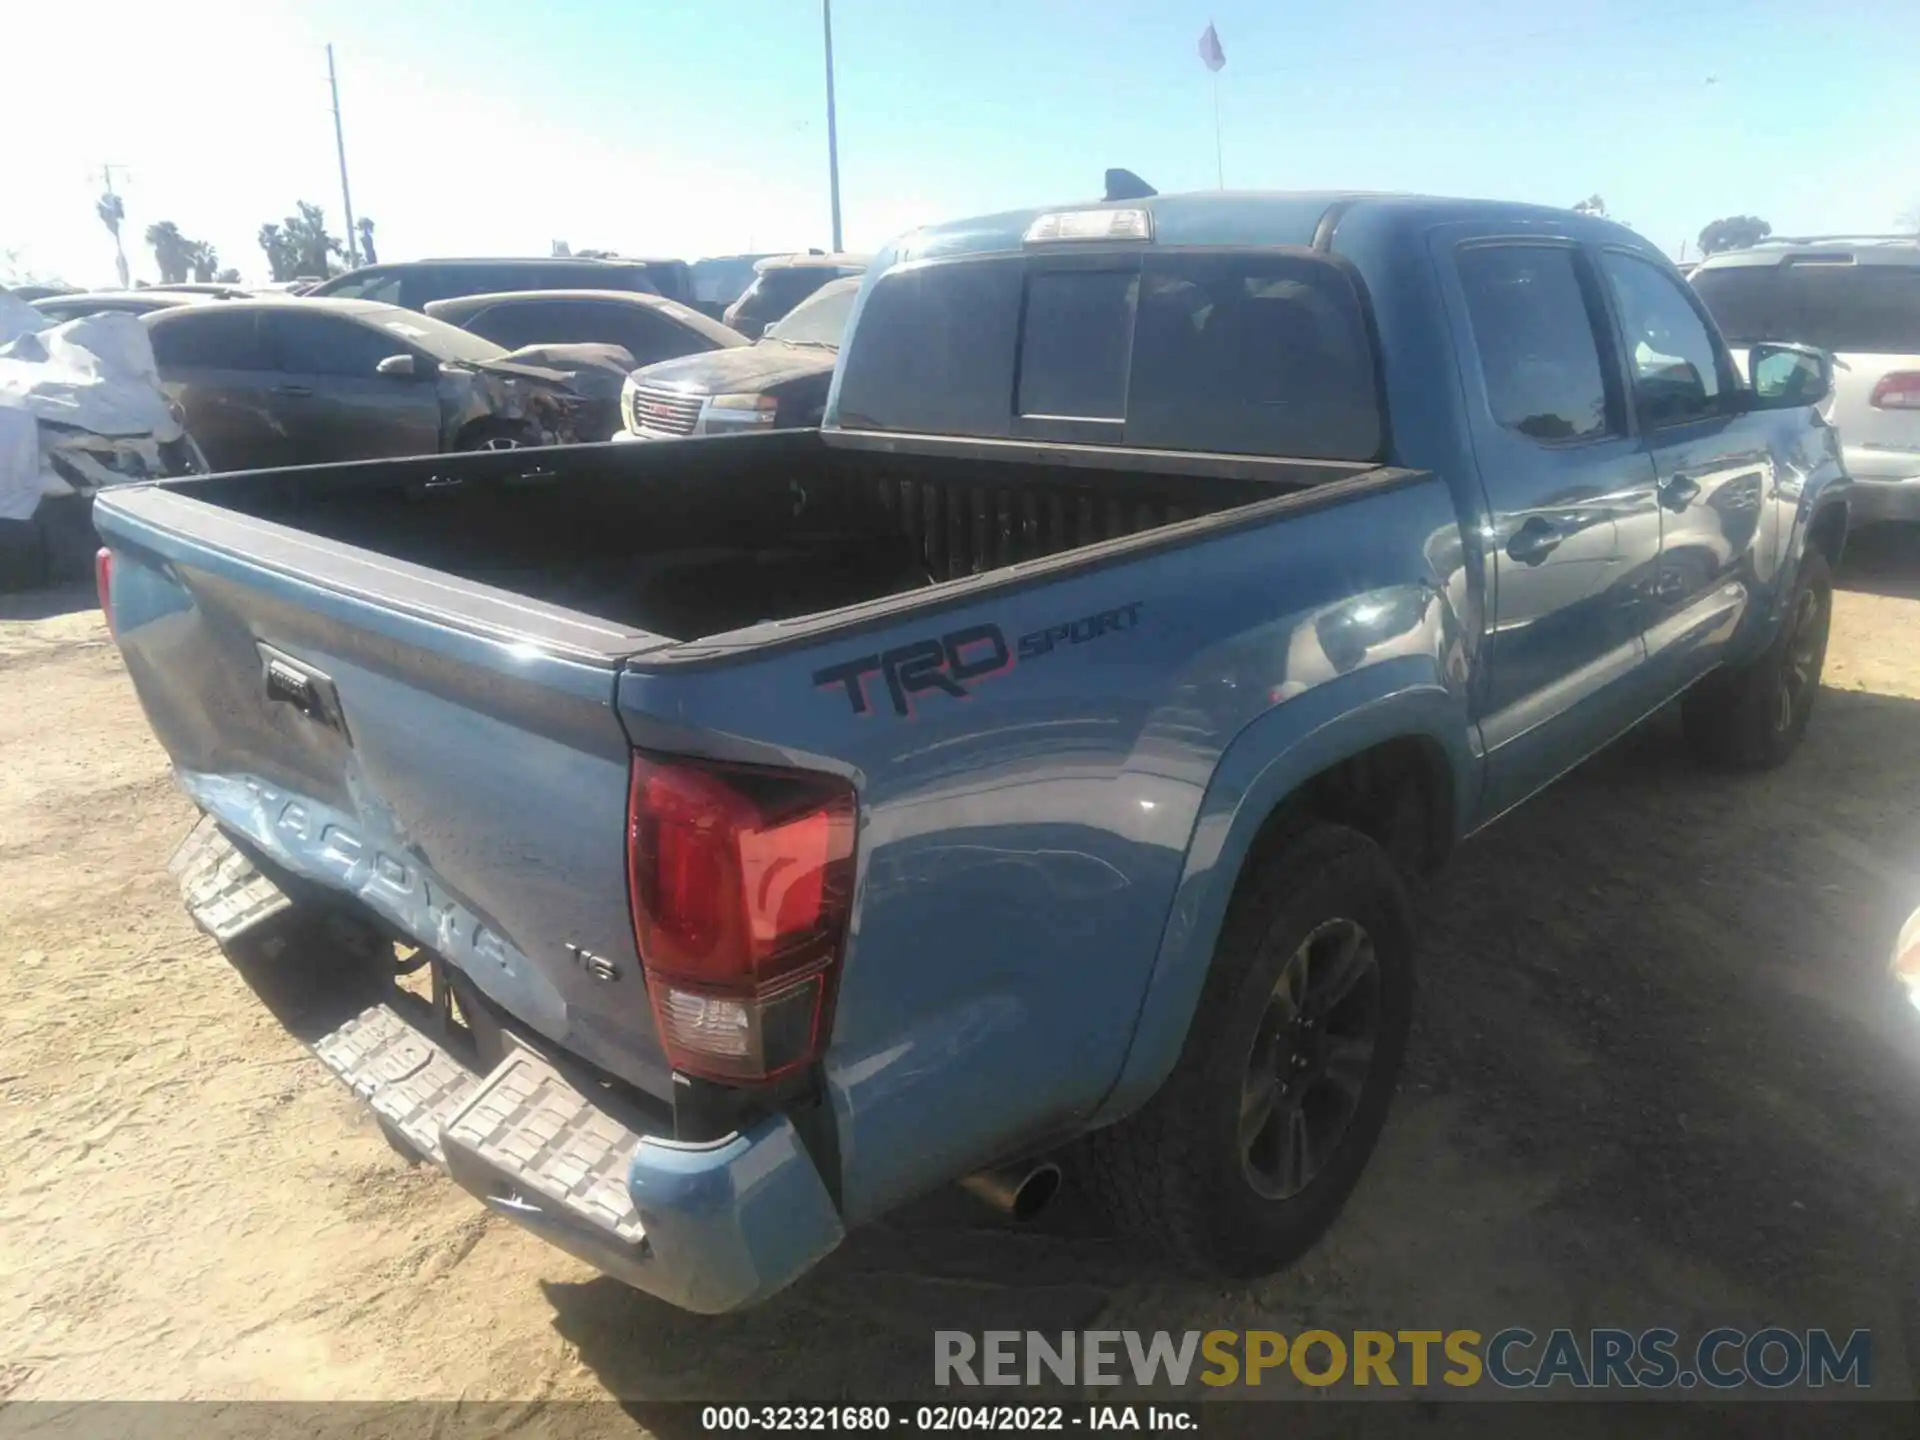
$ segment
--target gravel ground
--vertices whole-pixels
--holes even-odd
[[[563,1401],[617,1396],[630,1408],[583,1413],[672,1430],[648,1403],[676,1397],[906,1398],[928,1391],[932,1329],[1399,1328],[1813,1326],[1874,1331],[1875,1394],[1914,1398],[1916,1134],[1920,1132],[1920,1020],[1883,978],[1893,931],[1920,898],[1920,538],[1890,530],[1859,543],[1841,580],[1825,689],[1805,748],[1785,770],[1753,780],[1703,774],[1686,764],[1671,714],[1660,716],[1466,848],[1428,900],[1421,1013],[1404,1089],[1371,1170],[1335,1232],[1294,1270],[1251,1288],[1194,1286],[1154,1270],[1064,1200],[1037,1231],[1013,1231],[942,1195],[854,1239],[813,1275],[763,1308],[733,1317],[690,1317],[628,1290],[484,1213],[436,1172],[407,1166],[277,1018],[323,1002],[286,974],[246,979],[189,925],[163,864],[189,823],[97,613],[80,593],[11,597],[0,614],[0,1231],[0,1397]]]

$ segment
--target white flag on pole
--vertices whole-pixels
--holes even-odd
[[[1214,25],[1211,20],[1199,40],[1198,47],[1199,56],[1210,71],[1219,72],[1227,61]]]

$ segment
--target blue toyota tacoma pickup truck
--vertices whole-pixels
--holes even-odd
[[[1456,844],[1684,691],[1685,736],[1703,760],[1753,769],[1784,761],[1805,730],[1819,680],[1848,495],[1833,435],[1814,410],[1832,378],[1819,351],[1756,345],[1746,380],[1675,267],[1622,226],[1546,208],[1408,197],[1219,193],[1004,214],[910,233],[878,257],[863,287],[819,430],[220,475],[109,491],[97,504],[103,599],[142,706],[204,819],[174,860],[195,918],[224,941],[292,924],[341,965],[428,963],[430,1002],[395,992],[316,1044],[402,1146],[438,1162],[488,1205],[630,1284],[701,1312],[749,1305],[795,1280],[858,1224],[952,1180],[1029,1209],[1067,1153],[1121,1226],[1203,1273],[1253,1275],[1287,1263],[1332,1222],[1380,1134],[1408,1034],[1416,934],[1407,894]]]

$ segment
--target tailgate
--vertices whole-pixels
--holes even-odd
[[[533,1030],[661,1097],[670,1092],[635,954],[624,869],[629,746],[612,704],[618,662],[663,641],[221,509],[163,487],[136,487],[102,498],[95,523],[113,553],[113,617],[119,644],[141,703],[185,790],[224,825],[292,873],[352,897],[461,969],[482,992]]]

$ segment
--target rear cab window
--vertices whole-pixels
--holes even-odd
[[[1175,250],[1057,255],[1024,254],[908,264],[875,280],[843,363],[839,418],[848,428],[1114,444],[1143,448],[1358,461],[1377,459],[1384,439],[1374,354],[1358,286],[1342,263],[1311,250]]]
[[[1777,264],[1716,266],[1695,272],[1693,285],[1729,342],[1743,345],[1765,340],[1796,342],[1840,353],[1920,355],[1920,263],[1863,263],[1850,251],[1786,257]]]

